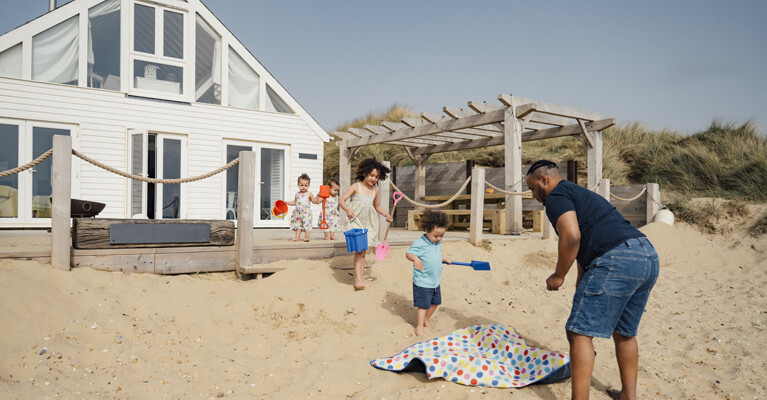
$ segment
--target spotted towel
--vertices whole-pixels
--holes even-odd
[[[538,382],[557,372],[555,381],[569,377],[569,358],[561,353],[551,352],[528,346],[512,326],[506,325],[495,324],[491,325],[475,325],[457,330],[446,336],[414,344],[395,356],[372,360],[371,365],[380,369],[392,371],[413,370],[411,364],[423,363],[428,379],[440,378],[466,385],[505,388],[519,388]]]

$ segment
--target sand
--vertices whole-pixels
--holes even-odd
[[[373,288],[354,292],[350,270],[332,269],[327,261],[282,261],[289,268],[262,280],[238,281],[232,273],[167,276],[116,273],[82,269],[64,272],[30,261],[0,260],[0,398],[99,398],[122,399],[154,398],[403,399],[557,399],[570,397],[570,382],[518,389],[497,389],[463,386],[415,373],[400,374],[378,370],[369,365],[370,359],[392,355],[420,340],[412,334],[415,313],[411,298],[411,268],[402,249],[392,249],[384,263],[368,257]],[[767,342],[767,235],[758,239],[740,235],[704,235],[684,223],[672,226],[656,223],[643,228],[661,256],[661,272],[640,327],[639,395],[643,398],[687,399],[712,398],[750,399],[767,397],[767,353],[762,349]],[[433,318],[435,329],[426,334],[433,338],[472,324],[502,323],[513,325],[531,345],[562,352],[568,350],[563,328],[574,290],[575,270],[571,271],[561,291],[547,293],[544,280],[553,270],[556,257],[556,240],[494,240],[481,249],[464,242],[444,243],[443,254],[460,261],[489,260],[492,272],[476,272],[467,267],[446,266],[443,276],[443,304]],[[621,387],[611,340],[595,340],[597,355],[590,398],[607,399],[605,389]]]

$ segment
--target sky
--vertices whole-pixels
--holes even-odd
[[[441,112],[443,106],[466,108],[468,100],[500,105],[496,97],[502,93],[598,112],[622,124],[638,122],[656,129],[668,128],[687,135],[707,128],[715,118],[725,122],[743,123],[751,118],[764,134],[767,121],[767,2],[758,0],[607,1],[399,0],[359,1],[282,0],[202,0],[206,5],[327,132],[370,112],[382,112],[395,104],[406,105],[416,112]],[[48,11],[48,0],[0,0],[0,32],[4,33]]]

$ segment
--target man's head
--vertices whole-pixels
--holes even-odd
[[[539,160],[532,164],[527,173],[526,183],[532,192],[533,197],[543,204],[545,204],[545,200],[548,195],[562,179],[561,175],[559,174],[557,164],[548,160]]]

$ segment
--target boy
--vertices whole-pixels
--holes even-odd
[[[429,320],[441,302],[441,290],[440,285],[442,269],[442,262],[450,264],[451,260],[442,256],[441,249],[441,242],[448,225],[448,217],[444,212],[427,210],[423,215],[420,222],[421,229],[425,231],[424,235],[413,242],[405,257],[413,263],[413,295],[414,305],[417,309],[417,322],[414,332],[419,337],[425,334],[424,327],[434,329]]]

